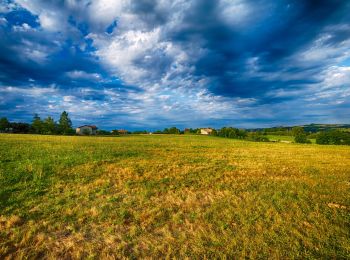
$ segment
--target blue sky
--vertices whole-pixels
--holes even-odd
[[[0,116],[5,116],[14,121],[30,122],[35,112],[42,117],[50,115],[57,119],[62,110],[67,110],[75,126],[82,124],[94,124],[103,129],[119,128],[152,130],[176,125],[181,128],[212,126],[259,127],[313,123],[350,123],[350,0],[220,0],[216,1],[208,0],[68,0],[64,1],[36,0],[22,0],[8,1],[0,0]]]

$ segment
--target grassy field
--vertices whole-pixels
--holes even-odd
[[[163,257],[193,258],[350,258],[350,146],[329,146],[276,143],[259,143],[203,136],[156,136],[102,137],[68,137],[1,134],[0,142],[0,258],[125,258]]]
[[[267,139],[268,137],[270,141],[277,141],[284,142],[282,141],[290,142],[294,142],[294,136],[290,136],[276,135],[267,135]],[[314,144],[316,143],[316,139],[308,139]]]
[[[275,135],[274,135],[268,135],[265,137],[269,138],[270,141],[283,141],[294,142],[294,137],[292,136]]]

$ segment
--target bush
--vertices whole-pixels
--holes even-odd
[[[308,139],[306,134],[304,133],[297,133],[294,139],[296,143],[310,143],[312,142]]]
[[[223,137],[239,139],[244,139],[246,136],[246,132],[245,130],[229,127],[223,127],[218,131],[216,135]]]
[[[259,132],[250,132],[249,134],[248,132],[247,139],[249,140],[257,142],[268,142],[270,141],[266,136]]]
[[[316,143],[319,144],[341,145],[350,145],[350,133],[344,132],[342,132],[338,130],[331,130],[333,131],[323,132],[319,133],[316,139]]]
[[[96,134],[97,132],[97,135],[111,135],[111,132],[110,131],[102,130],[97,130]]]

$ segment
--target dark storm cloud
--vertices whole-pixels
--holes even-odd
[[[212,83],[210,89],[216,94],[228,96],[255,97],[263,98],[266,92],[282,88],[301,88],[312,80],[311,78],[301,78],[297,82],[280,80],[268,80],[261,77],[255,77],[247,76],[246,61],[252,57],[258,57],[259,71],[267,73],[278,73],[284,70],[296,70],[287,58],[301,50],[313,41],[327,26],[336,25],[344,21],[349,22],[349,1],[328,1],[282,1],[271,4],[271,1],[246,1],[258,7],[251,20],[256,20],[257,24],[252,23],[247,27],[237,29],[224,22],[218,12],[218,1],[197,1],[192,10],[186,15],[182,25],[171,38],[175,41],[179,41],[185,45],[192,44],[193,41],[202,42],[201,47],[207,49],[207,54],[200,58],[195,64],[196,74],[209,77]],[[349,28],[339,30],[328,40],[327,44],[337,44],[349,38]],[[272,4],[274,14],[264,19],[264,6],[271,7]],[[303,70],[310,69],[307,63]],[[318,66],[324,66],[323,62]],[[270,102],[269,97],[265,101]],[[257,12],[262,9],[262,13]]]
[[[161,9],[158,4],[159,1],[155,0],[140,0],[138,1],[132,1],[131,6],[131,12],[137,15],[150,26],[153,27],[164,24],[167,22],[170,10],[168,9]]]
[[[35,82],[36,84],[45,86],[51,84],[55,84],[62,88],[70,88],[84,84],[90,87],[100,87],[103,83],[87,78],[74,78],[74,81],[66,75],[71,71],[83,71],[86,73],[98,73],[106,79],[110,78],[102,68],[95,57],[91,56],[91,51],[95,50],[91,47],[91,41],[83,38],[83,33],[81,28],[82,24],[72,23],[80,31],[75,31],[74,37],[67,38],[61,33],[43,31],[39,26],[38,17],[23,9],[18,9],[1,16],[6,19],[6,24],[0,27],[0,80],[3,85],[26,86]],[[53,1],[54,7],[59,8],[63,8]],[[121,86],[121,83],[114,82],[115,85]]]

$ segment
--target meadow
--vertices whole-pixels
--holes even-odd
[[[0,134],[0,258],[93,258],[226,258],[307,258],[349,258],[350,252],[350,147],[307,144],[281,143],[260,143],[205,136],[177,135],[160,135],[113,137],[89,137],[22,135]]]
[[[271,141],[284,142],[288,142],[292,143],[295,142],[294,137],[295,136],[291,136],[275,135],[267,135],[266,137]],[[311,143],[315,144],[316,143],[316,139],[308,139],[312,142]]]

